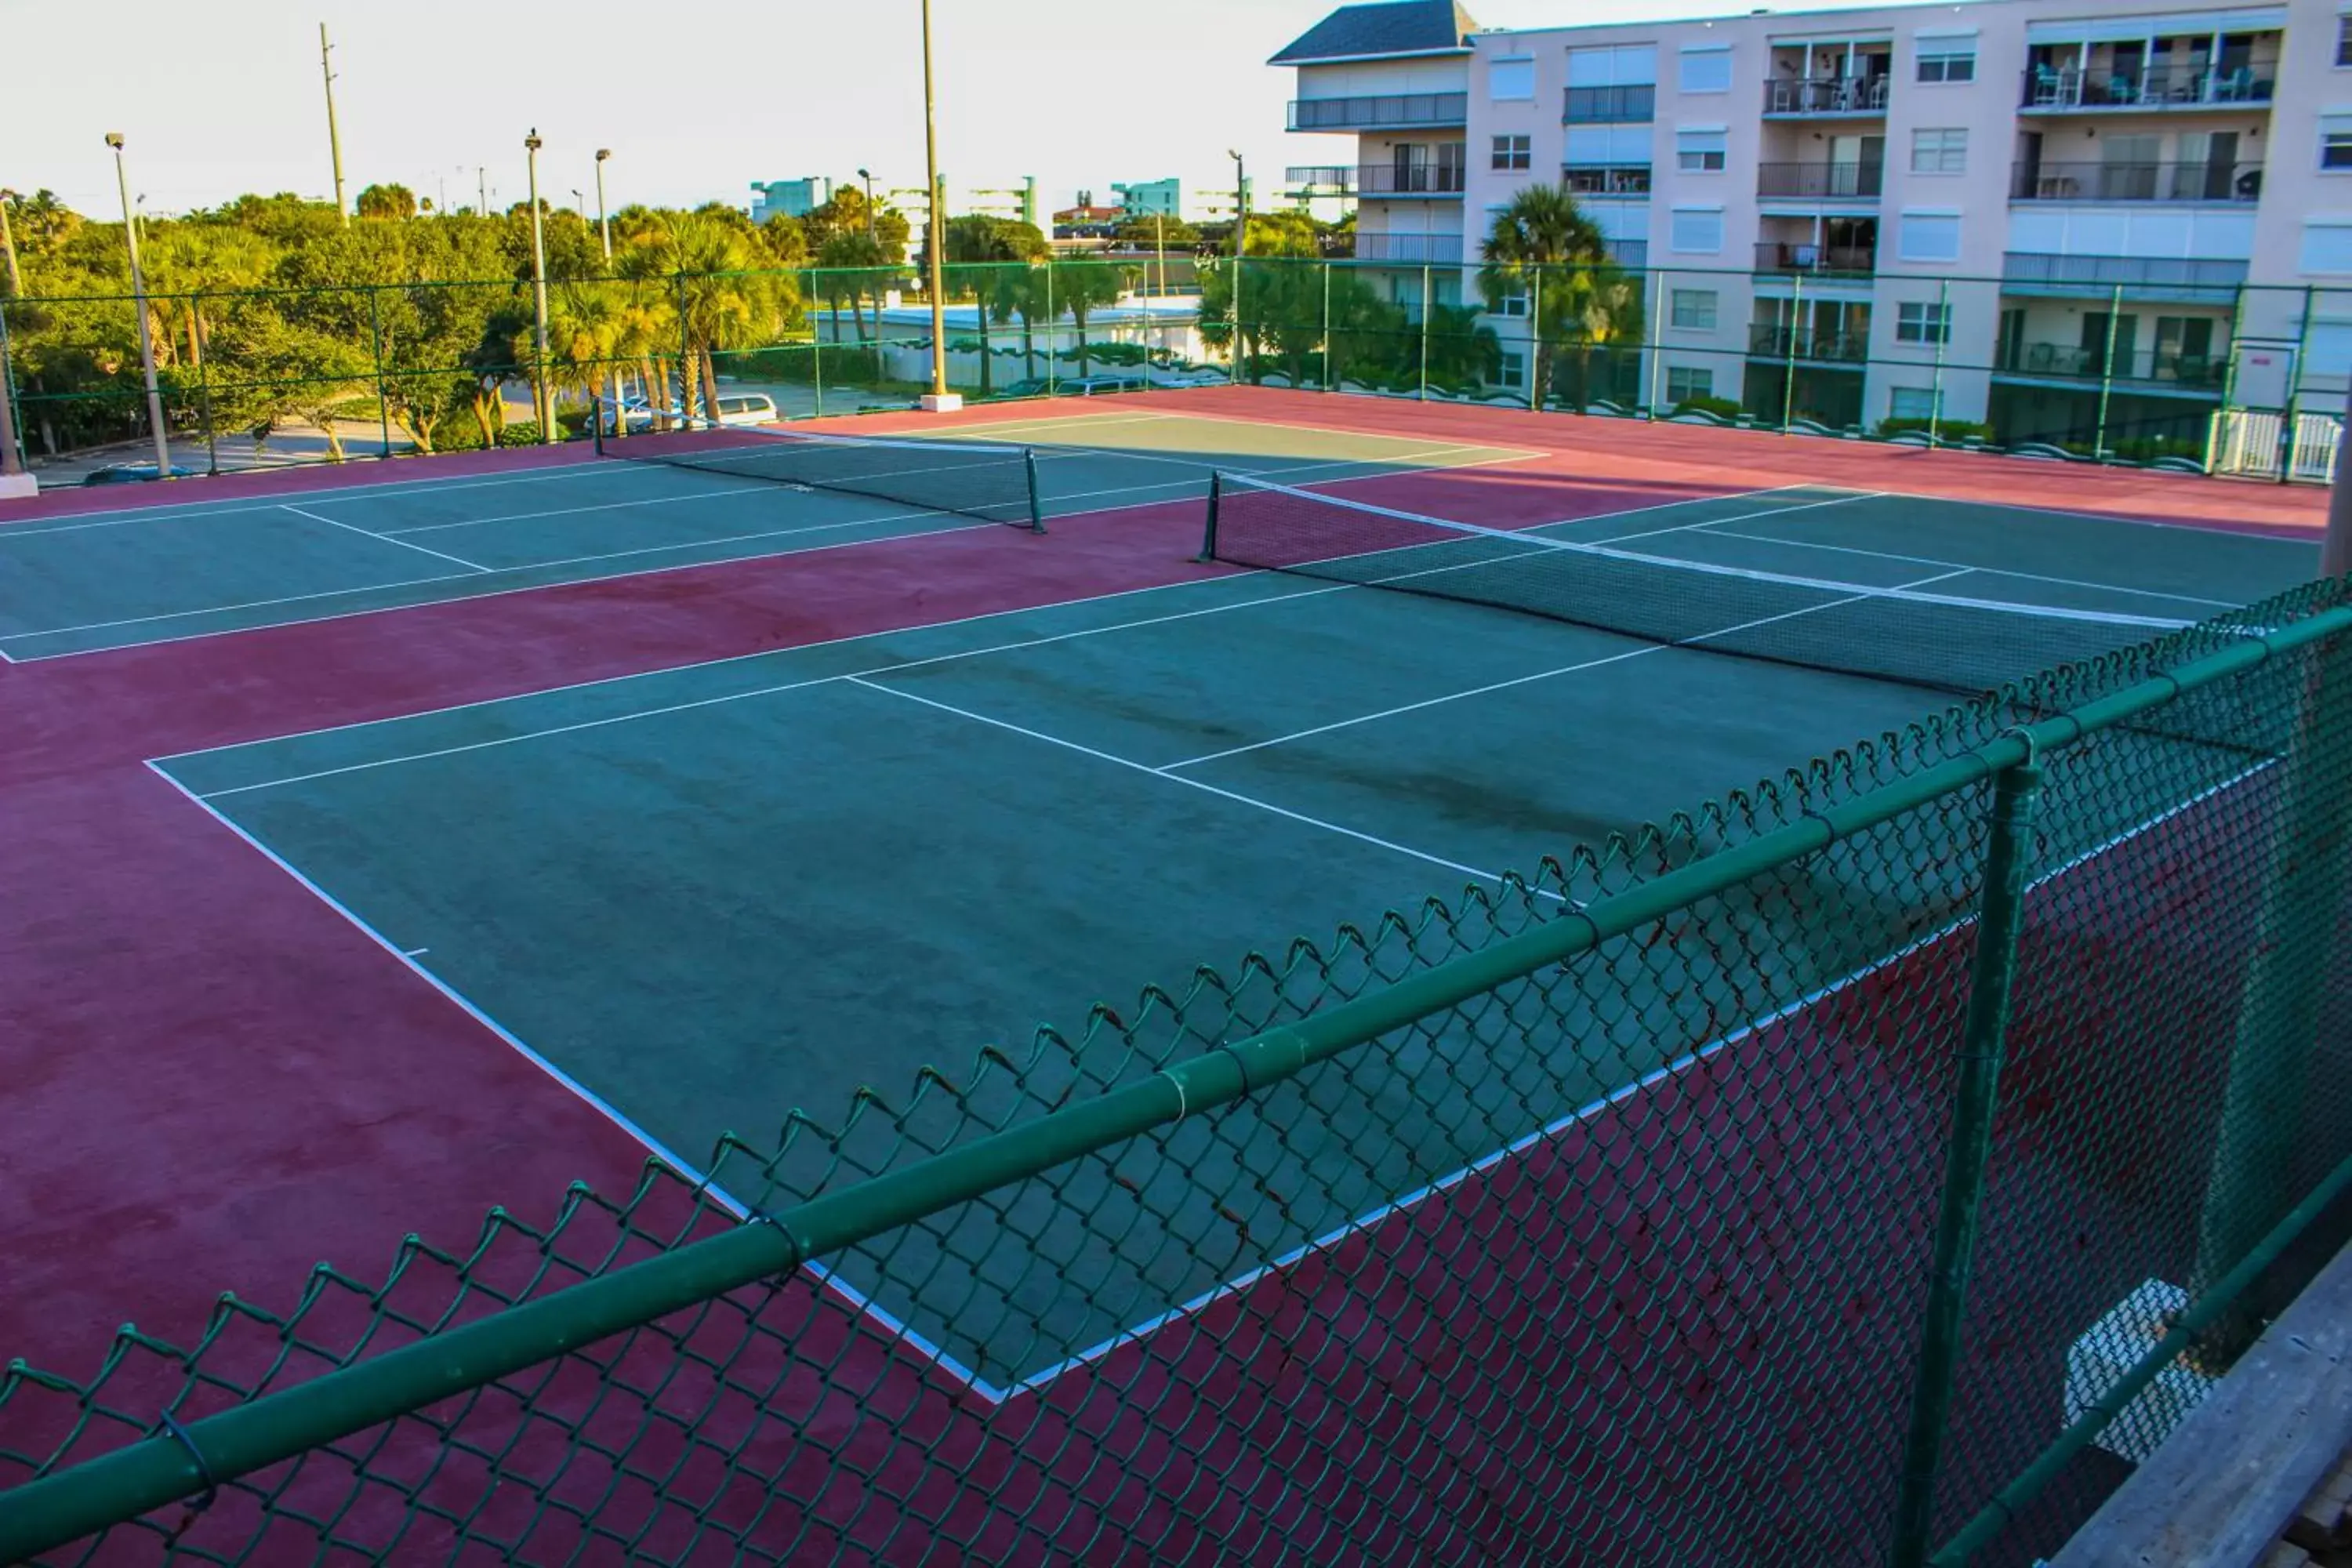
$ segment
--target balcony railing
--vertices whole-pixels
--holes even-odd
[[[1461,125],[1466,123],[1467,94],[1457,92],[1367,96],[1293,100],[1289,106],[1288,127],[1292,132],[1331,131],[1370,128]]]
[[[2187,354],[2174,350],[2147,349],[2116,352],[2111,368],[2104,349],[2045,343],[2008,344],[1996,355],[1995,369],[2000,373],[2065,379],[2104,380],[2111,374],[2115,380],[2175,385],[2187,389],[2219,392],[2225,384],[2228,373],[2228,353]]]
[[[1417,264],[1460,265],[1464,253],[1464,241],[1460,235],[1414,234],[1381,232],[1358,233],[1355,253],[1359,260]]]
[[[1360,195],[1375,196],[1460,195],[1465,187],[1465,169],[1460,165],[1426,165],[1402,167],[1391,164],[1366,164],[1355,171],[1356,189]]]
[[[1765,163],[1759,165],[1758,194],[1762,196],[1833,199],[1843,198],[1876,198],[1882,194],[1884,164],[1874,162],[1814,162],[1807,163]]]
[[[2260,198],[2263,170],[2260,163],[2046,163],[2012,164],[2012,201],[2253,202]]]
[[[1855,275],[1866,277],[1876,272],[1875,247],[1837,246],[1801,242],[1766,241],[1757,244],[1755,270],[1759,273],[1817,276]]]
[[[1850,363],[1863,363],[1868,357],[1868,334],[1763,323],[1751,324],[1749,351],[1752,355]]]
[[[1605,87],[1567,88],[1563,119],[1566,123],[1628,123],[1649,122],[1654,119],[1655,89],[1654,85],[1626,85]]]
[[[1353,190],[1357,169],[1352,165],[1322,165],[1318,166],[1290,166],[1286,171],[1286,184],[1294,190],[1327,191],[1346,193]]]
[[[1822,78],[1776,78],[1764,82],[1764,113],[1768,116],[1883,115],[1886,110],[1892,79],[1888,75],[1857,75]]]
[[[2225,298],[2246,281],[2250,264],[2242,259],[2130,257],[2021,252],[2008,252],[2004,257],[2003,285],[2006,289],[2074,295],[2105,294],[2119,287],[2131,294]]]
[[[1646,197],[1652,192],[1652,169],[1648,164],[1637,165],[1567,165],[1562,170],[1563,184],[1574,194],[1604,196]]]
[[[2275,67],[2242,67],[2226,70],[2164,67],[2122,71],[2031,67],[2022,75],[2021,106],[2029,111],[2066,112],[2080,110],[2155,110],[2269,104],[2275,91]]]

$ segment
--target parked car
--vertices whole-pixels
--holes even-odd
[[[1118,375],[1103,374],[1059,382],[1055,389],[1059,395],[1069,396],[1090,396],[1146,390],[1150,384],[1142,375]]]
[[[718,420],[721,426],[747,426],[774,423],[780,419],[779,408],[769,395],[757,394],[721,395],[716,402]]]
[[[656,422],[656,410],[642,398],[625,397],[613,404],[600,397],[595,404],[597,422],[604,434],[635,433],[653,429]]]
[[[162,476],[155,463],[114,463],[91,471],[81,481],[84,486],[93,486],[154,481]],[[169,469],[169,477],[175,479],[195,477],[197,471],[173,463]]]

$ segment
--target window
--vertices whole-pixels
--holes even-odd
[[[1929,421],[1936,417],[1936,394],[1933,388],[1897,386],[1891,388],[1889,414],[1890,419]]]
[[[1492,168],[1496,170],[1526,170],[1531,168],[1531,137],[1528,135],[1497,135],[1492,138]]]
[[[1704,366],[1669,365],[1666,369],[1666,395],[1670,403],[1675,405],[1712,396],[1712,368]]]
[[[2305,273],[2336,274],[2352,273],[2352,224],[2305,220],[2299,258],[2299,269]]]
[[[1675,289],[1670,294],[1670,324],[1676,329],[1711,331],[1717,328],[1718,296],[1715,290]]]
[[[1902,260],[1919,262],[1950,262],[1958,260],[1960,217],[1956,214],[1926,214],[1906,212],[1899,216],[1899,256]]]
[[[2323,171],[2352,171],[2352,114],[2323,114],[2320,119],[2320,144],[2319,165]]]
[[[1520,384],[1526,381],[1526,364],[1524,352],[1505,351],[1501,356],[1500,381],[1505,384]]]
[[[1965,173],[1968,133],[1964,127],[1913,130],[1911,170],[1914,174],[1958,174]]]
[[[1504,58],[1491,61],[1488,73],[1490,101],[1499,102],[1532,100],[1534,94],[1534,60],[1523,58]]]
[[[1675,208],[1672,214],[1669,247],[1674,252],[1694,254],[1720,254],[1723,241],[1723,214],[1719,208]]]
[[[1680,50],[1679,89],[1685,95],[1726,92],[1731,90],[1733,69],[1732,54],[1728,47],[1690,47]]]
[[[1916,79],[1922,83],[1964,83],[1975,79],[1976,46],[1974,37],[1923,38],[1917,42]]]
[[[1687,173],[1724,171],[1727,159],[1727,132],[1721,130],[1690,130],[1676,132],[1676,154],[1678,170]]]
[[[2305,356],[2303,368],[2307,374],[2333,376],[2352,373],[2352,322],[2315,321],[2305,335]]]
[[[2339,26],[2335,55],[2335,63],[2337,68],[2352,67],[2352,14],[2339,17]]]
[[[1950,304],[1925,301],[1898,302],[1895,336],[1898,342],[1927,344],[1948,343],[1950,335]]]
[[[1528,313],[1529,297],[1526,292],[1515,292],[1500,295],[1496,302],[1495,314],[1505,317],[1524,317]]]
[[[1657,81],[1655,45],[1636,45],[1569,49],[1569,84],[1573,87],[1653,85]]]

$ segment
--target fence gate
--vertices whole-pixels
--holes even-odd
[[[2343,426],[2338,416],[2301,412],[2294,417],[2291,452],[2286,437],[2286,414],[2277,409],[2233,407],[2221,410],[2214,417],[2209,440],[2208,466],[2210,473],[2277,479],[2284,476],[2295,480],[2326,483],[2331,479]]]

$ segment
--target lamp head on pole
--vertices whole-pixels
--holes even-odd
[[[123,133],[117,132],[105,132],[104,139],[107,145],[119,153],[123,150],[125,143]]]
[[[524,145],[527,151],[534,153],[541,149],[543,144],[534,127],[525,139]]]
[[[608,160],[612,155],[612,150],[607,148],[601,148],[596,150],[594,156],[596,162],[601,163]]]

